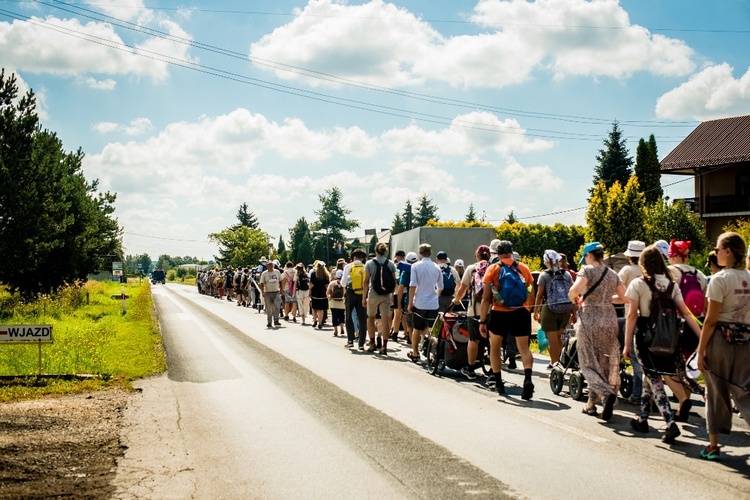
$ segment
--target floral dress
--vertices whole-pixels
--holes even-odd
[[[618,323],[615,309],[612,303],[612,296],[620,283],[618,275],[606,266],[587,266],[582,267],[579,275],[587,279],[587,290],[595,285],[602,276],[602,271],[607,274],[592,293],[587,296],[579,313],[576,325],[577,337],[577,347],[580,369],[588,385],[588,400],[595,403],[618,391],[620,384],[619,366],[620,360],[620,348],[618,340]]]

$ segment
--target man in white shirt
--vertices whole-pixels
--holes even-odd
[[[422,260],[414,264],[411,268],[410,293],[408,311],[413,314],[414,328],[412,334],[412,352],[407,354],[410,360],[416,363],[420,361],[419,344],[422,338],[432,326],[437,316],[439,305],[439,294],[443,287],[442,271],[430,258],[431,254],[431,245],[422,243],[419,247],[419,253]]]

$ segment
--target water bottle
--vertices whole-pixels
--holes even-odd
[[[545,332],[540,328],[537,331],[537,340],[540,354],[541,353],[547,350],[549,346],[549,342]]]

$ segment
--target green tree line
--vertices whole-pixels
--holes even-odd
[[[36,109],[36,98],[32,90],[20,97],[16,77],[0,72],[0,253],[3,257],[3,265],[0,269],[0,281],[12,291],[19,291],[24,297],[31,298],[42,292],[49,293],[64,285],[85,279],[87,275],[111,267],[111,262],[122,260],[121,233],[114,215],[116,194],[98,192],[98,181],[87,182],[82,171],[83,151],[68,152],[64,150],[62,142],[55,133],[41,127]]]

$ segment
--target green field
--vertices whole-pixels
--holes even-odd
[[[23,324],[52,325],[54,343],[42,345],[42,377],[38,377],[38,344],[24,345],[0,343],[0,401],[37,397],[43,395],[85,391],[108,387],[113,384],[129,386],[129,381],[164,371],[166,367],[164,354],[148,283],[122,285],[117,283],[88,281],[83,287],[69,287],[52,296],[44,296],[33,302],[26,303],[0,288],[0,325]],[[127,314],[122,313],[121,300],[111,298],[124,289],[127,296]]]

